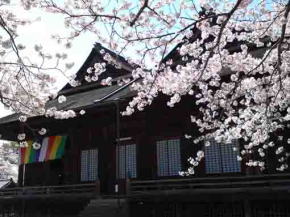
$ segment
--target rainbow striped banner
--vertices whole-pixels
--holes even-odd
[[[66,142],[67,138],[67,136],[50,136],[52,137],[47,137],[42,140],[42,144],[40,149],[37,150],[32,147],[33,142],[32,141],[28,141],[28,147],[22,148],[20,148],[20,163],[23,164],[39,162],[42,162],[50,160],[59,159],[63,157]]]

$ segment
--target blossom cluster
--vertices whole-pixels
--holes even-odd
[[[19,158],[18,147],[16,147],[15,143],[5,141],[0,143],[0,178],[3,179],[8,179],[13,178],[14,181],[17,181],[18,175],[18,160]]]
[[[85,80],[89,82],[93,81],[97,81],[98,80],[100,75],[104,72],[106,71],[106,63],[95,63],[93,67],[88,68],[87,71],[88,75],[85,76]]]
[[[45,115],[47,117],[51,117],[57,119],[67,119],[76,117],[76,112],[70,109],[71,110],[57,110],[56,107],[52,107],[48,109],[47,108]]]
[[[279,165],[276,170],[281,171],[288,169],[287,160],[289,154],[287,146],[290,115],[289,103],[290,99],[290,37],[289,1],[272,1],[232,0],[218,1],[202,0],[192,1],[180,0],[132,1],[126,0],[117,2],[96,0],[87,1],[67,0],[61,2],[41,0],[37,1],[22,0],[24,7],[28,9],[36,5],[49,12],[66,16],[64,22],[70,33],[68,37],[54,36],[59,41],[65,41],[68,47],[75,38],[88,31],[94,34],[98,40],[116,53],[125,56],[126,60],[134,66],[131,78],[137,81],[130,86],[137,94],[129,103],[122,115],[130,115],[137,111],[142,111],[153,102],[160,93],[169,97],[167,104],[170,108],[181,102],[184,96],[190,95],[199,112],[191,114],[192,127],[198,127],[200,135],[193,135],[193,143],[204,143],[212,138],[218,142],[229,143],[233,140],[239,140],[242,145],[237,156],[238,160],[246,159],[247,166],[265,168],[265,161],[271,149],[277,157]],[[49,84],[56,81],[40,67],[36,68],[17,55],[24,46],[15,44],[14,40],[17,32],[18,19],[0,6],[0,13],[9,28],[6,37],[0,37],[0,71],[2,78],[0,82],[0,99],[5,105],[22,114],[20,121],[25,122],[27,115],[40,114],[58,119],[76,118],[76,111],[59,111],[55,108],[45,109],[45,102],[50,98]],[[87,70],[85,79],[89,82],[98,80],[110,65],[120,68],[119,62],[109,53],[101,51],[103,62],[97,62]],[[202,152],[198,152],[198,156],[189,160],[192,166],[186,174],[194,174],[194,168],[203,157]],[[11,54],[10,50],[14,55],[13,64],[5,63],[6,56]],[[41,57],[46,58],[41,46],[36,46],[35,50]],[[105,85],[112,85],[112,78],[105,78],[100,82]],[[59,103],[65,103],[65,97],[59,95]],[[57,57],[60,61],[66,56],[58,53]],[[74,86],[80,85],[78,81],[74,80],[70,83]],[[0,21],[3,31],[5,26]]]
[[[178,173],[182,176],[186,176],[193,175],[195,174],[195,172],[194,168],[198,166],[200,162],[204,157],[204,152],[202,151],[198,151],[196,155],[198,155],[194,158],[190,157],[188,160],[189,164],[190,162],[191,167],[188,168],[187,171],[182,171]]]

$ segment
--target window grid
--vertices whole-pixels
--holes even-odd
[[[88,152],[89,151],[85,150],[81,152],[81,181],[87,181],[88,179],[88,173],[87,169],[88,159]]]
[[[237,159],[237,152],[236,152],[232,149],[237,148],[238,148],[238,144],[237,141],[233,141],[232,143],[228,144],[220,144],[221,148],[221,151],[223,159],[222,164],[223,172],[227,173],[228,172],[240,172],[241,170],[240,163]]]
[[[205,146],[205,159],[206,173],[210,174],[217,173],[227,173],[240,172],[241,170],[240,162],[237,159],[237,154],[234,150],[234,148],[238,148],[238,144],[237,140],[236,140],[231,143],[223,144],[225,143],[217,143],[214,139],[210,141],[210,146]]]
[[[206,173],[220,173],[222,172],[221,163],[220,153],[219,144],[213,141],[209,142],[211,143],[210,146],[206,146],[205,149],[205,159]]]
[[[180,146],[180,140],[178,139],[173,139],[169,140],[162,140],[157,142],[157,151],[158,171],[158,176],[173,176],[178,175],[181,170]]]
[[[157,144],[157,151],[158,169],[158,176],[167,176],[168,174],[168,164],[169,166],[168,158],[168,154],[167,141],[158,141]]]
[[[117,171],[116,177],[118,178],[118,177],[122,179],[127,178],[135,178],[137,177],[136,160],[136,145],[134,144],[131,144],[127,145],[122,145],[117,147],[117,149],[116,154],[119,156],[116,156],[116,159],[118,159],[119,164],[116,165],[117,169],[116,171]]]
[[[81,181],[94,181],[98,179],[98,150],[96,149],[93,149],[89,150],[83,150],[81,153]]]
[[[98,151],[97,149],[93,149],[89,151],[90,155],[90,158],[89,156],[90,161],[89,176],[89,181],[93,181],[97,180],[98,176]]]

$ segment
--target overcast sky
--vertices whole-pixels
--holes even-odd
[[[19,29],[19,36],[16,43],[23,43],[27,48],[25,52],[30,55],[30,59],[34,57],[29,54],[33,53],[33,49],[35,44],[41,44],[45,50],[52,53],[59,52],[64,52],[63,47],[58,44],[50,38],[52,34],[65,34],[67,30],[65,28],[63,23],[63,19],[61,16],[53,14],[47,14],[35,9],[28,11],[24,11],[18,7],[15,8],[15,12],[23,15],[20,15],[36,21],[37,18],[41,18],[40,20]],[[93,46],[96,41],[96,39],[92,33],[86,33],[75,40],[71,49],[65,51],[68,55],[68,58],[66,62],[75,62],[74,66],[66,74],[72,74],[76,73],[83,63],[93,47]],[[51,71],[50,73],[54,75],[57,79],[56,88],[60,89],[68,81],[65,76],[58,72]],[[4,109],[0,103],[0,117],[6,116],[7,114],[11,113],[11,111]]]

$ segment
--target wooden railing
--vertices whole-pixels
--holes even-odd
[[[243,191],[249,191],[253,190],[258,191],[266,191],[281,190],[290,192],[290,174],[278,174],[274,175],[265,175],[247,176],[225,177],[183,178],[172,179],[150,180],[142,181],[136,180],[126,181],[124,192],[120,192],[123,196],[143,194],[142,195],[158,194],[165,192],[166,194],[170,193],[195,192],[199,193],[206,192],[212,193],[216,192],[220,192],[224,193],[228,192],[232,193],[236,191],[240,192]],[[60,186],[47,186],[21,187],[0,189],[0,199],[11,198],[21,198],[26,197],[30,198],[64,196],[85,196],[92,197],[100,194],[99,186],[96,182],[92,184],[66,185]]]
[[[78,185],[74,185],[52,186],[40,186],[26,187],[22,187],[10,188],[0,189],[0,199],[10,197],[8,198],[27,197],[41,197],[58,196],[77,195],[95,195],[99,193],[98,185],[94,184],[80,184]]]
[[[270,190],[270,191],[277,190],[285,190],[290,192],[290,174],[277,174],[275,175],[265,175],[247,176],[227,177],[223,177],[187,178],[159,180],[137,181],[131,181],[128,187],[130,194],[148,194],[152,193],[159,194],[163,192],[169,193],[172,192],[176,193],[181,192],[207,192],[211,193],[215,192],[219,193],[220,192],[249,191],[253,190],[257,191]]]

